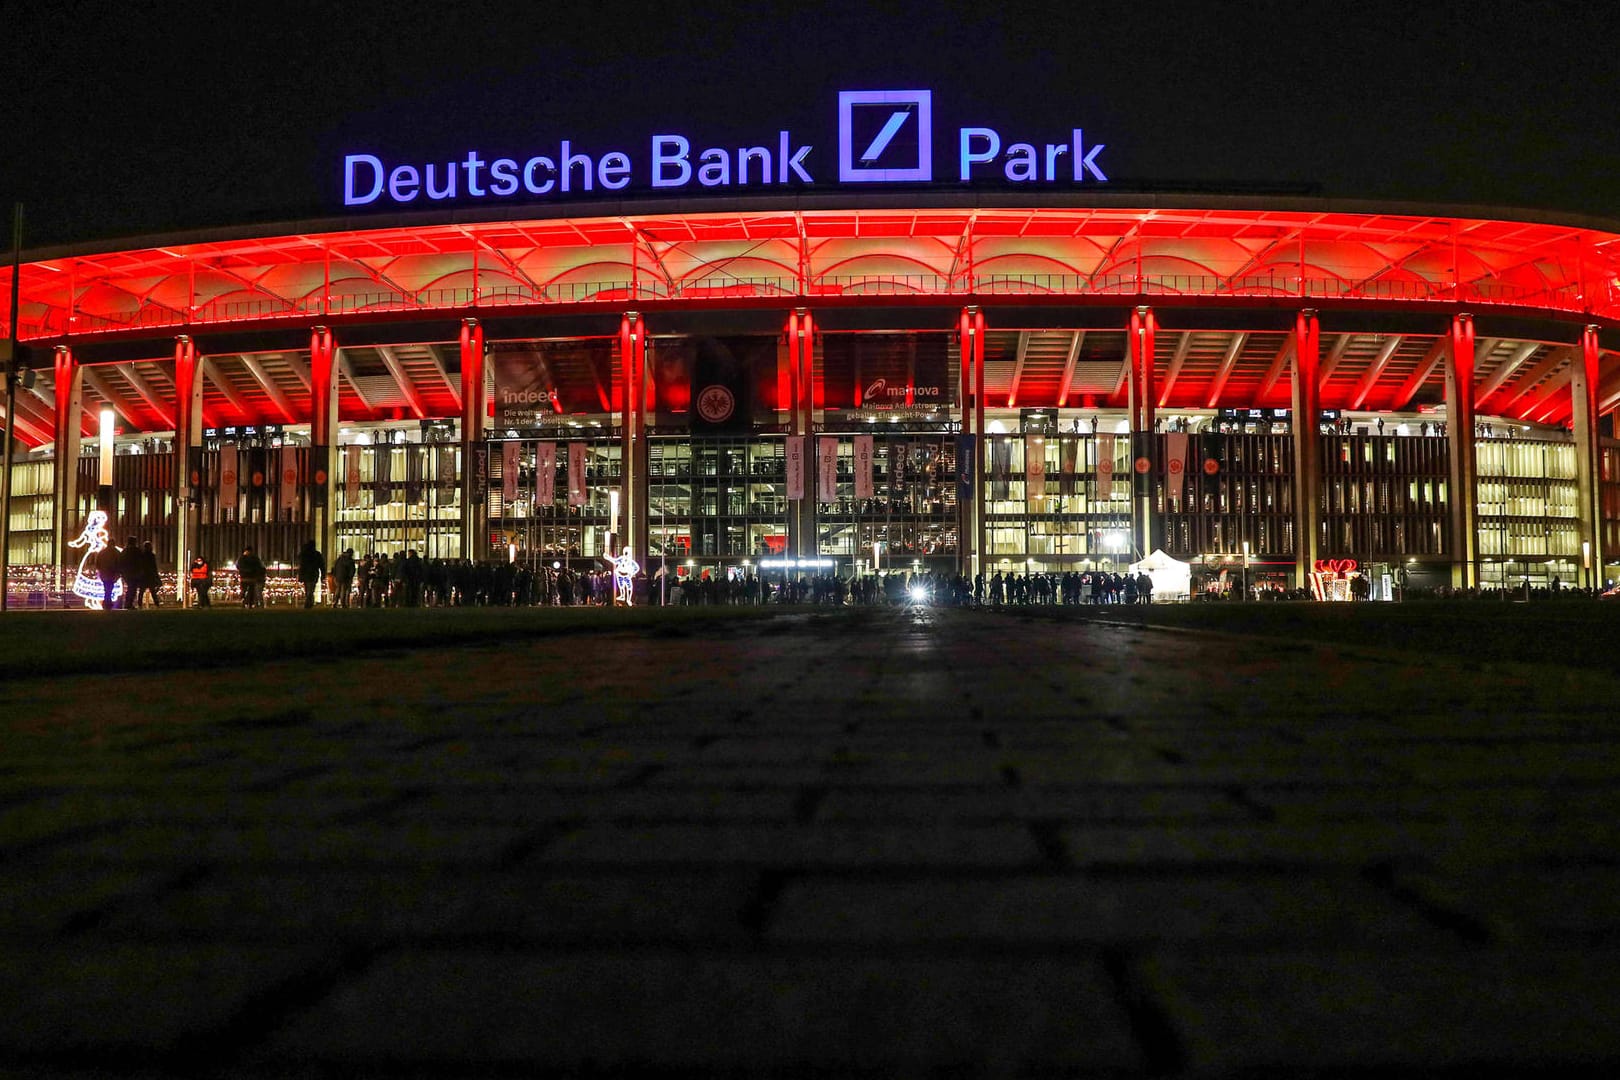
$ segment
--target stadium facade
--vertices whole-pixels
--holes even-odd
[[[12,566],[60,566],[90,510],[108,510],[113,536],[148,540],[176,572],[198,551],[223,566],[247,543],[284,558],[311,536],[326,550],[418,551],[431,558],[593,560],[622,545],[683,572],[757,567],[976,571],[1116,568],[1158,548],[1213,576],[1246,563],[1262,585],[1297,588],[1316,566],[1352,560],[1420,585],[1600,584],[1620,561],[1620,444],[1609,424],[1620,401],[1620,223],[1510,210],[1354,203],[1293,196],[1113,194],[1081,129],[1052,144],[1016,143],[989,129],[962,128],[958,179],[938,190],[914,171],[862,172],[903,119],[841,148],[840,185],[805,187],[793,173],[822,168],[793,135],[711,152],[670,134],[652,140],[654,190],[617,192],[644,162],[598,152],[570,174],[569,155],[447,162],[439,173],[356,154],[344,163],[346,200],[368,204],[363,215],[25,252],[17,333],[35,374],[5,421],[18,441],[9,536]],[[518,197],[572,174],[585,201],[495,200],[424,207],[456,177],[487,197],[498,174]],[[701,194],[655,190],[657,176],[696,187],[724,175]],[[96,451],[106,409],[115,428],[110,462]],[[996,191],[975,190],[973,169],[1004,172]]]

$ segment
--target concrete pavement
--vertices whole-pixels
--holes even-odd
[[[834,1075],[1437,1075],[1613,1075],[1620,1052],[1620,734],[1612,720],[1617,680],[1599,672],[1423,660],[1372,650],[1044,621],[992,613],[889,610],[783,616],[763,624],[684,627],[195,671],[8,681],[0,698],[0,1059],[31,1075]]]

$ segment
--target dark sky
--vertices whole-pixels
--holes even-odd
[[[0,98],[0,199],[27,203],[29,245],[340,213],[342,154],[363,151],[400,161],[554,152],[559,139],[644,154],[649,133],[688,132],[698,145],[753,142],[784,127],[814,137],[831,128],[837,89],[932,88],[938,131],[973,122],[1037,142],[1083,126],[1114,179],[1164,187],[1316,183],[1321,195],[1536,207],[1620,218],[1620,21],[1607,4],[1133,3],[916,2],[639,4],[303,4],[279,0],[249,5],[81,4],[0,0],[0,18],[14,56]]]

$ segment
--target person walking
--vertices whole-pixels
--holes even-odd
[[[117,599],[123,595],[116,590],[122,574],[123,552],[109,541],[106,547],[97,553],[95,564],[104,593],[102,610],[115,610]]]
[[[267,571],[261,559],[250,545],[245,548],[237,560],[237,572],[242,598],[242,606],[246,609],[263,608],[263,594],[266,581]]]
[[[134,536],[129,536],[119,556],[119,573],[124,583],[123,606],[126,610],[139,609],[142,580],[141,554],[138,539]]]
[[[348,548],[333,562],[332,575],[334,590],[334,605],[340,607],[349,607],[350,591],[356,572],[356,565],[353,548]]]
[[[317,549],[314,539],[306,540],[298,555],[298,576],[304,591],[304,609],[312,609],[319,583],[326,569],[324,555]]]
[[[189,572],[189,583],[195,597],[196,606],[205,608],[210,606],[209,593],[211,586],[211,567],[205,557],[200,554],[194,557]]]
[[[152,542],[148,541],[142,544],[140,551],[138,589],[149,591],[152,608],[160,607],[159,592],[162,582],[161,574]]]

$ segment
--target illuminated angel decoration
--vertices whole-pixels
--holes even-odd
[[[616,600],[626,606],[633,606],[633,578],[641,568],[634,558],[630,548],[625,548],[618,557],[603,556],[603,560],[612,564]]]
[[[108,595],[98,572],[99,554],[109,546],[109,535],[106,528],[107,514],[100,509],[91,512],[79,537],[68,543],[68,547],[86,547],[86,551],[80,562],[71,591],[85,600],[85,607],[94,610],[101,610]],[[111,595],[111,601],[115,606],[123,596],[124,584],[121,579],[115,582]]]

